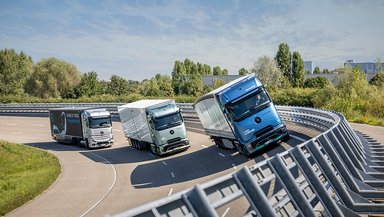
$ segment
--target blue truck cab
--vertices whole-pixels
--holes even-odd
[[[246,155],[250,155],[269,144],[278,142],[289,136],[285,125],[281,119],[269,95],[264,86],[254,74],[252,74],[235,80],[213,91],[197,100],[194,105],[196,111],[200,119],[212,119],[201,121],[208,135],[217,143],[231,143],[242,153]],[[220,111],[228,124],[229,128],[232,132],[234,136],[229,136],[228,132],[222,132],[214,130],[217,121],[221,116],[217,114]]]

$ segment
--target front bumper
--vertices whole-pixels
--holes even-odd
[[[251,154],[257,151],[270,144],[273,144],[280,141],[286,136],[288,135],[288,132],[285,125],[283,124],[280,125],[271,131],[268,132],[260,136],[254,141],[246,146],[247,151]]]
[[[174,142],[170,143],[166,143],[165,145],[159,147],[161,155],[162,154],[169,154],[185,150],[189,148],[190,146],[189,140],[188,139],[184,139]]]

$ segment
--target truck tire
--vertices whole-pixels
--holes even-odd
[[[160,148],[158,147],[156,147],[156,153],[160,158],[162,155],[160,151]]]
[[[289,140],[290,136],[288,133],[287,135],[283,137],[281,141],[285,142]]]
[[[90,148],[88,139],[86,139],[85,142],[85,148],[89,150]]]
[[[227,149],[224,144],[221,138],[214,137],[214,141],[215,143],[218,147],[218,148],[226,150]]]

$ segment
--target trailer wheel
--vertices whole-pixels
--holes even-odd
[[[214,140],[215,144],[219,147],[218,148],[222,149],[226,149],[226,147],[225,147],[223,142],[222,139],[215,137],[214,136]]]

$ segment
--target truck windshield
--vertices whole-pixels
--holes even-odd
[[[111,122],[111,118],[109,117],[101,117],[97,118],[93,117],[90,117],[89,120],[89,127],[92,128],[99,128],[110,127],[112,126]]]
[[[260,111],[269,106],[270,100],[270,99],[264,89],[261,90],[234,103],[229,104],[227,107],[227,111],[234,121],[240,121],[250,116],[255,114]]]
[[[180,113],[174,113],[166,116],[154,118],[153,121],[154,128],[157,130],[163,130],[172,127],[177,126],[182,124],[182,118]]]

